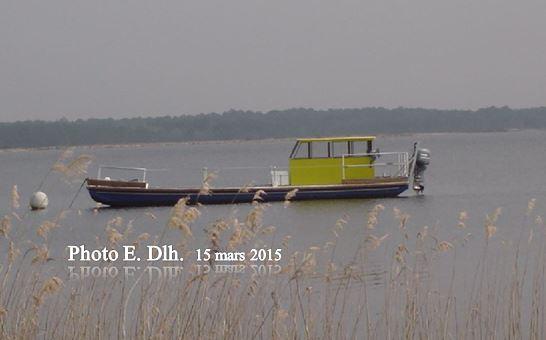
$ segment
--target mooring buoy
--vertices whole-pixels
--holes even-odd
[[[32,210],[39,210],[47,208],[48,204],[48,198],[46,194],[40,191],[33,193],[30,199],[30,203],[29,203]]]

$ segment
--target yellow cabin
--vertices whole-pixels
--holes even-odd
[[[298,139],[292,151],[289,161],[289,179],[290,185],[332,185],[349,183],[353,181],[371,179],[375,177],[374,165],[375,157],[373,153],[372,144],[375,138],[374,136],[361,136],[357,137],[306,138]]]

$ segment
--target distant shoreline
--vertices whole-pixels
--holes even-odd
[[[214,140],[192,141],[168,142],[156,142],[134,143],[104,144],[72,145],[41,147],[15,148],[8,148],[0,149],[0,153],[25,152],[29,152],[59,150],[63,150],[69,148],[92,149],[99,148],[105,149],[114,148],[132,148],[141,146],[145,147],[154,146],[164,146],[202,144],[233,144],[253,142],[256,143],[265,143],[277,141],[291,142],[299,137],[286,137],[282,138],[243,139]],[[503,133],[514,132],[537,131],[546,131],[546,129],[509,129],[511,130],[487,131],[481,131],[473,132],[463,131],[441,132],[431,132],[399,133],[387,133],[373,134],[379,138],[386,137],[425,135],[433,136],[436,135],[463,134],[482,134]]]
[[[152,143],[191,143],[292,138],[298,137],[333,136],[372,134],[379,135],[391,135],[425,133],[468,132],[495,132],[531,129],[546,129],[546,107],[519,109],[512,109],[508,107],[490,107],[477,110],[441,110],[418,108],[402,108],[389,109],[378,107],[318,110],[301,108],[265,112],[232,110],[222,113],[138,118],[71,120],[63,119],[56,121],[22,121],[11,123],[0,123],[0,149],[52,148],[68,145],[80,146],[95,145],[142,145]]]

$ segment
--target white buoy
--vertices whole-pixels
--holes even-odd
[[[48,204],[48,198],[46,194],[40,191],[34,193],[31,197],[30,202],[30,206],[32,210],[38,210],[47,208]]]

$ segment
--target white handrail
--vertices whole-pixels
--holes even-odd
[[[145,182],[146,180],[146,176],[147,172],[152,171],[165,171],[168,169],[151,169],[139,167],[131,167],[115,166],[103,165],[99,165],[99,167],[97,177],[99,179],[101,179],[102,170],[105,169],[124,170],[133,171],[137,171],[142,172],[142,181]]]
[[[409,168],[409,156],[407,152],[376,152],[372,153],[346,154],[342,155],[342,161],[341,165],[342,169],[342,179],[346,179],[346,168],[374,168],[382,166],[386,167],[389,166],[394,166],[398,167],[398,171],[396,172],[396,176],[400,176],[407,177]],[[387,161],[381,163],[357,164],[346,164],[345,159],[353,157],[367,157],[365,156],[371,157],[390,156],[394,156],[397,158],[390,162]]]

